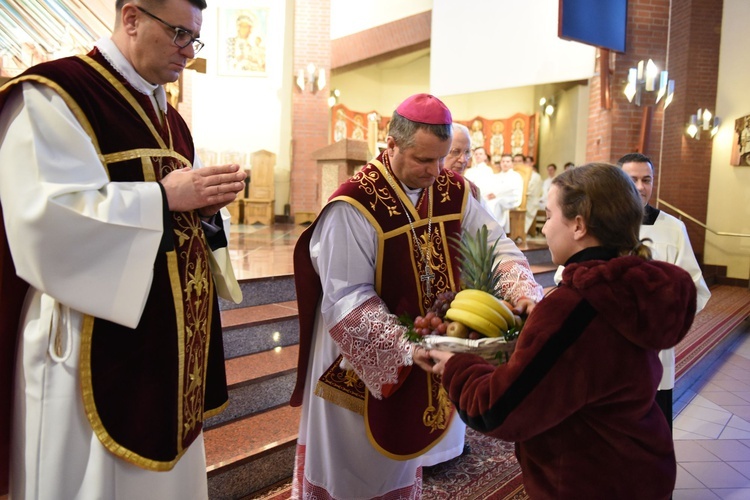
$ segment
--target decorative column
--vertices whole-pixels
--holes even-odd
[[[589,122],[587,136],[587,161],[616,162],[622,155],[639,150],[639,145],[646,143],[648,148],[644,153],[652,158],[656,176],[653,204],[657,196],[702,221],[706,220],[712,141],[706,138],[696,142],[684,133],[690,115],[700,108],[715,110],[723,0],[629,0],[628,5],[627,50],[625,54],[614,54],[606,61],[598,60],[597,65],[599,71],[610,63],[612,71],[610,77],[611,107],[603,108],[601,81],[607,81],[597,76],[590,81]],[[629,102],[623,93],[629,69],[651,58],[660,69],[667,69],[675,84],[674,100],[665,111],[661,103],[653,108],[653,115],[649,123],[644,121],[644,109]],[[705,230],[686,220],[693,249],[700,259],[705,241]],[[650,123],[650,130],[643,126]]]
[[[292,92],[292,155],[290,197],[291,215],[301,212],[306,220],[312,214],[318,214],[321,205],[320,194],[320,171],[312,153],[328,145],[330,114],[328,104],[331,57],[330,18],[330,0],[297,0],[295,4],[293,73],[296,79],[301,69],[304,73],[311,62],[318,70],[323,69],[327,86],[317,91],[308,83],[302,91],[294,84]]]

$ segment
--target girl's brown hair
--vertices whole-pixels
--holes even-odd
[[[651,252],[639,239],[639,232],[643,217],[643,206],[635,186],[631,179],[620,169],[613,165],[605,163],[591,163],[568,170],[553,178],[552,182],[558,189],[558,198],[562,213],[565,218],[571,220],[578,216],[582,217],[589,233],[593,236],[605,247],[617,250],[619,255],[637,255],[647,259],[651,259]]]

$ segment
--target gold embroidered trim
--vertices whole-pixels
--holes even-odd
[[[225,403],[218,407],[214,409],[206,411],[203,414],[203,421],[204,421],[221,413],[229,406],[230,401],[228,399]]]
[[[414,453],[406,455],[400,455],[392,453],[379,445],[373,435],[370,427],[368,418],[365,417],[364,420],[368,439],[371,445],[382,455],[394,460],[401,461],[411,460],[424,454],[438,444],[447,434],[447,432],[442,432],[439,437],[423,448]],[[446,422],[446,428],[455,416],[455,412],[451,412]],[[366,395],[365,400],[365,411],[367,414],[368,408],[368,403],[369,399]]]
[[[176,438],[178,454],[184,453],[183,445],[182,432],[184,417],[184,394],[185,352],[185,329],[183,303],[183,292],[179,275],[179,269],[176,251],[173,250],[166,253],[169,274],[175,311],[177,340],[178,358],[177,415],[177,434]]]
[[[191,164],[189,160],[182,155],[175,151],[167,149],[147,148],[140,148],[126,151],[121,151],[104,155],[102,156],[102,160],[110,164],[146,157],[169,157],[177,160],[186,166],[190,166]]]
[[[182,450],[172,461],[158,461],[144,457],[122,446],[111,437],[104,426],[98,413],[94,401],[91,371],[91,353],[93,330],[95,318],[89,315],[84,315],[81,334],[81,346],[79,368],[81,376],[81,385],[84,410],[93,431],[102,445],[116,456],[130,463],[145,469],[156,471],[170,471],[186,451]]]
[[[89,56],[85,55],[78,55],[80,59],[88,64],[103,76],[123,97],[133,108],[148,128],[161,147],[167,149],[167,146],[143,108],[136,100],[119,80],[106,68]],[[169,134],[169,145],[168,149],[173,150],[172,135],[167,121],[165,119],[164,124]]]
[[[364,416],[364,399],[366,395],[366,390],[365,385],[359,378],[353,370],[346,370],[339,367],[344,357],[340,354],[333,363],[321,376],[316,384],[315,391],[316,395],[331,403]]]
[[[315,395],[335,405],[343,408],[363,416],[365,403],[364,400],[355,397],[334,387],[328,385],[318,380],[315,390]]]
[[[68,107],[73,113],[79,123],[86,133],[91,139],[94,147],[101,160],[101,153],[98,142],[91,125],[88,119],[83,111],[76,101],[57,83],[45,77],[37,75],[28,75],[18,78],[1,87],[0,91],[5,90],[7,87],[27,81],[34,81],[50,88],[56,92],[65,102]]]
[[[446,429],[451,417],[451,409],[452,405],[448,398],[447,393],[434,374],[430,374],[428,378],[428,386],[429,398],[428,405],[423,414],[423,424],[430,429],[431,434],[437,430],[442,430]]]

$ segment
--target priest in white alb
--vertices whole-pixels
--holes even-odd
[[[421,497],[423,456],[451,431],[454,410],[437,380],[412,364],[414,346],[403,337],[406,330],[397,316],[424,314],[441,291],[458,290],[460,270],[456,248],[450,238],[459,237],[463,228],[473,233],[484,224],[489,228],[491,244],[496,240],[502,278],[499,292],[520,309],[530,309],[542,296],[542,289],[534,280],[527,261],[490,214],[473,197],[465,179],[442,166],[451,146],[451,113],[438,97],[420,93],[404,100],[392,115],[385,151],[337,189],[314,223],[302,234],[294,250],[295,276],[300,317],[300,353],[297,384],[290,404],[302,407],[293,486],[293,498],[340,499],[367,498],[395,499]]]
[[[11,499],[206,499],[208,495],[202,428],[206,418],[227,406],[227,391],[217,294],[236,301],[242,297],[228,261],[226,225],[219,211],[243,189],[245,174],[235,165],[200,167],[188,125],[167,102],[163,84],[177,80],[186,63],[203,45],[199,37],[204,0],[169,0],[135,3],[118,0],[113,37],[98,41],[90,53],[35,65],[0,89],[0,351],[0,492],[4,494],[9,479]]]

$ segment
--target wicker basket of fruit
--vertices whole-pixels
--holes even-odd
[[[487,242],[488,232],[484,225],[474,237],[464,233],[458,244],[460,254],[462,291],[457,292],[448,291],[437,294],[436,299],[424,316],[417,316],[412,323],[406,318],[401,319],[408,327],[407,336],[427,349],[436,349],[453,352],[477,354],[488,360],[499,363],[507,360],[515,347],[517,337],[523,324],[523,319],[514,314],[510,304],[495,295],[499,285],[498,264],[494,254],[496,244],[488,248]]]

